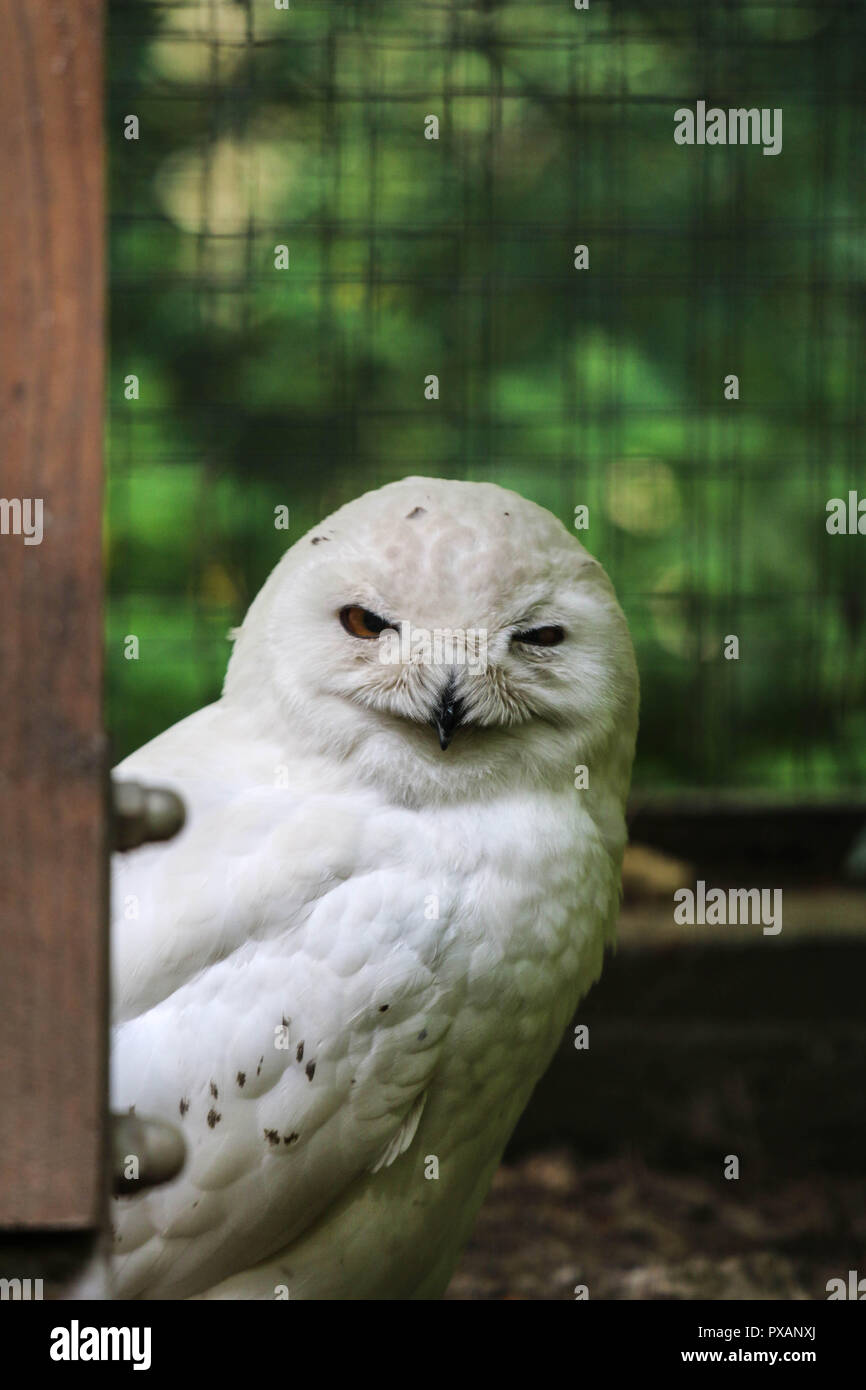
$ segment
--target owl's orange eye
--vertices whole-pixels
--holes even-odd
[[[522,643],[543,646],[554,646],[560,644],[565,639],[565,633],[563,627],[556,625],[549,625],[532,630],[515,634],[512,640]]]
[[[387,620],[370,611],[356,605],[343,607],[339,615],[341,624],[348,633],[356,637],[367,639],[376,638],[384,629],[394,627]]]

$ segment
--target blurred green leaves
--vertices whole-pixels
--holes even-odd
[[[844,6],[594,6],[577,13],[565,3],[432,4],[293,2],[290,11],[224,0],[113,4],[110,22],[111,343],[108,511],[110,723],[121,755],[218,693],[228,651],[225,639],[284,548],[337,504],[409,472],[494,480],[539,500],[571,526],[576,504],[591,507],[585,542],[611,572],[633,628],[643,677],[643,716],[636,781],[645,786],[754,786],[801,794],[851,787],[866,775],[866,608],[863,539],[825,534],[825,501],[862,486],[861,388],[866,278],[860,157],[865,14]],[[673,110],[697,99],[784,108],[784,152],[774,160],[749,147],[683,148],[673,145]],[[740,377],[740,401],[724,401],[721,382],[732,371]],[[721,659],[726,633],[740,635],[740,662]],[[139,115],[141,140],[123,140],[123,116]],[[122,637],[140,635],[139,661],[124,660]],[[427,113],[440,118],[439,142],[422,138]],[[424,401],[424,377],[439,375],[440,400]],[[123,378],[140,376],[140,400],[124,400]],[[289,534],[272,525],[277,505],[291,508]],[[574,245],[589,246],[590,269],[573,269]],[[276,245],[290,247],[290,269],[275,269]]]

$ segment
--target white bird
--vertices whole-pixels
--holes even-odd
[[[431,1298],[443,1293],[512,1130],[579,1001],[598,976],[617,913],[626,797],[636,737],[637,672],[626,623],[604,569],[548,511],[492,484],[413,477],[361,496],[298,541],[274,568],[237,633],[222,696],[124,760],[116,773],[177,790],[187,805],[187,825],[175,841],[118,857],[114,870],[112,1108],[177,1123],[187,1144],[187,1165],[172,1183],[113,1203],[115,1296],[153,1298]],[[482,633],[487,662],[466,660],[456,645],[427,650],[414,634]],[[396,632],[413,635],[411,653],[394,654]]]

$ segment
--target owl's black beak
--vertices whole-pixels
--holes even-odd
[[[462,701],[454,693],[453,685],[449,683],[442,695],[439,705],[431,718],[431,722],[438,734],[441,750],[445,751],[448,747],[454,731],[461,722],[463,711]]]

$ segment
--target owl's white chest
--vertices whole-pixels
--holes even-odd
[[[358,1179],[315,1225],[283,1251],[211,1290],[209,1297],[273,1298],[273,1288],[286,1287],[294,1298],[437,1297],[447,1283],[508,1138],[580,997],[597,977],[618,894],[618,870],[575,796],[540,794],[480,807],[418,814],[390,809],[367,820],[355,843],[355,906],[360,907],[359,893],[367,893],[365,931],[376,940],[372,956],[387,979],[394,921],[400,922],[401,942],[434,974],[450,1024],[413,1143],[390,1166]]]

